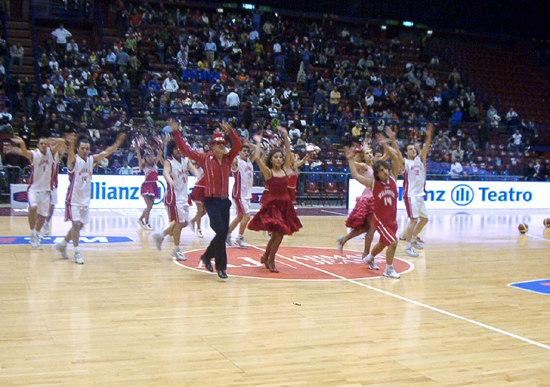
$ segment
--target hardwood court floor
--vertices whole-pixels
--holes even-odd
[[[464,212],[432,211],[425,235],[426,248],[417,259],[403,256],[403,241],[396,254],[414,264],[414,269],[399,280],[384,278],[361,280],[305,281],[281,281],[230,276],[226,282],[213,275],[175,265],[170,258],[171,243],[166,243],[161,253],[154,249],[148,233],[136,230],[137,212],[94,212],[82,235],[131,236],[137,242],[100,245],[81,245],[85,266],[62,260],[50,245],[33,251],[29,246],[1,245],[0,276],[0,386],[429,386],[550,386],[550,297],[506,286],[510,283],[539,279],[550,279],[550,230],[543,229],[542,220],[550,214],[538,211]],[[284,246],[335,247],[335,238],[345,232],[344,216],[331,216],[333,211],[325,210],[326,216],[303,216],[304,230],[284,240]],[[21,216],[0,217],[0,236],[28,235],[26,218]],[[189,249],[205,248],[212,234],[203,223],[204,240],[198,239],[186,228],[181,245]],[[246,232],[246,242],[263,247],[268,239],[259,233]],[[68,227],[57,212],[53,224],[53,235],[63,235]],[[164,227],[164,214],[155,211],[153,223],[156,230]],[[348,242],[347,249],[361,251],[363,242],[360,237]],[[526,235],[518,235],[517,224],[525,220],[532,230]],[[400,226],[405,225],[404,213],[399,213]]]

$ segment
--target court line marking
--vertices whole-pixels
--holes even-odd
[[[338,215],[341,216],[347,216],[347,214],[333,211],[323,210],[323,209],[319,211],[322,212]]]
[[[544,241],[549,242],[550,242],[550,240],[548,239],[536,236],[533,235],[529,233],[524,233],[529,237],[530,237]]]
[[[491,326],[444,310],[401,296],[361,283],[355,280],[346,278],[337,274],[300,262],[295,261],[287,257],[277,254],[281,258],[295,262],[311,269],[320,271],[324,273],[348,282],[401,300],[444,315],[463,321],[467,322],[492,331],[539,347],[550,351],[550,346],[526,338]],[[255,246],[250,246],[263,251],[266,250]]]

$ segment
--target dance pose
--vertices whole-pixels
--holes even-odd
[[[24,140],[19,136],[15,136],[10,140],[19,146],[19,148],[13,148],[13,151],[20,154],[25,157],[31,162],[32,172],[30,179],[28,190],[28,219],[30,230],[30,243],[32,248],[37,248],[40,244],[39,233],[46,220],[50,215],[52,198],[51,193],[53,189],[57,187],[56,183],[57,169],[60,153],[65,151],[65,139],[54,139],[40,138],[36,149],[29,151],[26,147]]]
[[[398,194],[396,182],[396,178],[403,164],[403,158],[401,153],[389,147],[388,143],[389,139],[378,139],[392,159],[392,168],[390,173],[390,168],[387,162],[380,160],[375,162],[373,166],[374,174],[374,178],[368,178],[360,174],[353,160],[354,152],[352,148],[345,148],[345,153],[349,163],[350,172],[355,179],[366,186],[372,188],[374,200],[374,216],[376,229],[380,235],[380,240],[374,247],[364,260],[368,264],[371,269],[378,269],[374,258],[386,247],[386,267],[382,275],[393,278],[401,278],[394,268],[393,263],[396,248],[398,244],[397,231],[397,206]]]
[[[302,228],[302,225],[298,217],[289,192],[289,175],[291,172],[291,159],[290,142],[285,128],[278,127],[279,132],[283,135],[285,143],[285,151],[277,148],[270,150],[266,157],[265,163],[259,156],[261,144],[261,139],[257,142],[255,154],[256,162],[264,176],[269,193],[267,199],[263,201],[260,211],[253,217],[248,226],[249,229],[255,231],[266,231],[271,233],[270,239],[267,245],[266,250],[261,259],[266,268],[275,273],[279,272],[275,265],[275,256],[283,239],[284,235],[290,235]]]
[[[363,193],[356,200],[356,204],[346,221],[346,227],[352,230],[345,235],[338,238],[337,243],[339,251],[343,254],[343,249],[346,242],[351,239],[366,232],[364,247],[362,257],[364,261],[369,253],[375,231],[373,214],[374,208],[374,200],[371,186],[365,186]],[[373,154],[371,148],[360,149],[350,162],[354,164],[360,174],[369,180],[374,178],[372,166],[373,164]],[[373,260],[369,265],[373,269],[378,269]]]
[[[170,156],[164,163],[163,175],[168,185],[164,202],[169,217],[170,225],[162,232],[152,234],[152,237],[156,244],[157,249],[160,250],[164,239],[167,235],[172,235],[174,242],[174,247],[171,253],[176,260],[185,261],[186,258],[180,247],[180,238],[182,229],[187,226],[188,222],[189,209],[188,196],[188,183],[189,171],[197,173],[189,159],[183,157],[174,140],[170,140],[167,144],[167,155]]]
[[[138,148],[136,153],[140,168],[143,172],[145,176],[145,180],[142,184],[141,189],[141,195],[145,201],[146,205],[146,208],[137,221],[138,225],[142,228],[147,231],[153,230],[150,224],[150,213],[154,204],[154,201],[159,198],[159,192],[157,184],[158,178],[158,168],[157,164],[160,162],[164,164],[164,161],[160,149],[157,149],[157,154],[153,155],[150,151],[146,151],[143,158],[139,149]]]
[[[409,222],[405,230],[406,244],[404,252],[413,257],[420,256],[414,249],[424,249],[420,242],[418,236],[428,222],[427,210],[424,198],[426,194],[425,188],[426,178],[426,161],[433,137],[434,127],[433,123],[427,123],[427,135],[420,156],[414,144],[406,145],[405,152],[403,195]]]
[[[232,162],[241,150],[242,143],[238,134],[229,124],[225,123],[220,124],[221,129],[228,134],[233,143],[231,150],[227,152],[225,135],[220,132],[215,132],[212,137],[210,143],[212,150],[206,153],[193,150],[182,137],[178,123],[174,119],[169,119],[168,124],[172,127],[174,138],[179,149],[183,155],[199,163],[204,172],[204,178],[205,192],[204,205],[210,219],[210,223],[215,235],[201,259],[207,270],[213,272],[211,259],[215,258],[216,269],[219,277],[225,280],[228,276],[226,272],[227,264],[226,239],[229,227],[231,201],[229,197],[229,180]]]
[[[86,138],[77,139],[76,134],[67,135],[68,147],[68,157],[67,164],[70,183],[66,198],[65,221],[72,221],[72,226],[63,241],[59,242],[55,246],[64,259],[68,259],[66,248],[68,243],[72,240],[74,248],[75,260],[76,264],[84,264],[79,246],[80,231],[88,221],[89,210],[91,195],[91,185],[94,165],[116,151],[123,144],[126,135],[120,132],[114,144],[98,154],[90,155],[90,140]]]
[[[233,162],[232,169],[233,175],[235,180],[232,193],[232,198],[236,208],[237,215],[234,220],[230,224],[226,241],[226,245],[231,246],[236,245],[243,248],[248,247],[244,240],[244,233],[250,219],[250,209],[254,176],[253,167],[254,156],[250,159],[251,145],[247,139],[243,139],[244,145],[239,153],[239,155]],[[239,234],[233,243],[231,237],[231,233],[239,225]]]

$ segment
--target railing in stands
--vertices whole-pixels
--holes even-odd
[[[35,25],[35,4],[34,0],[31,0],[29,4],[29,16],[31,24],[32,41],[33,51],[33,59],[35,74],[35,81],[37,85],[41,85],[41,79],[40,68],[38,60],[39,56],[39,48],[37,42],[36,30]]]
[[[66,21],[68,20],[72,22],[87,21],[94,21],[94,8],[92,7],[88,10],[78,8],[70,7],[68,1],[66,5],[61,2],[57,2],[54,0],[35,0],[33,1],[35,8],[35,17],[39,19],[45,19]]]

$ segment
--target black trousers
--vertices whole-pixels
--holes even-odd
[[[226,245],[225,243],[229,228],[231,200],[227,198],[221,198],[205,197],[204,201],[204,205],[209,217],[211,228],[215,231],[215,236],[210,243],[204,255],[206,259],[216,258],[215,259],[216,270],[227,270],[227,262]]]

